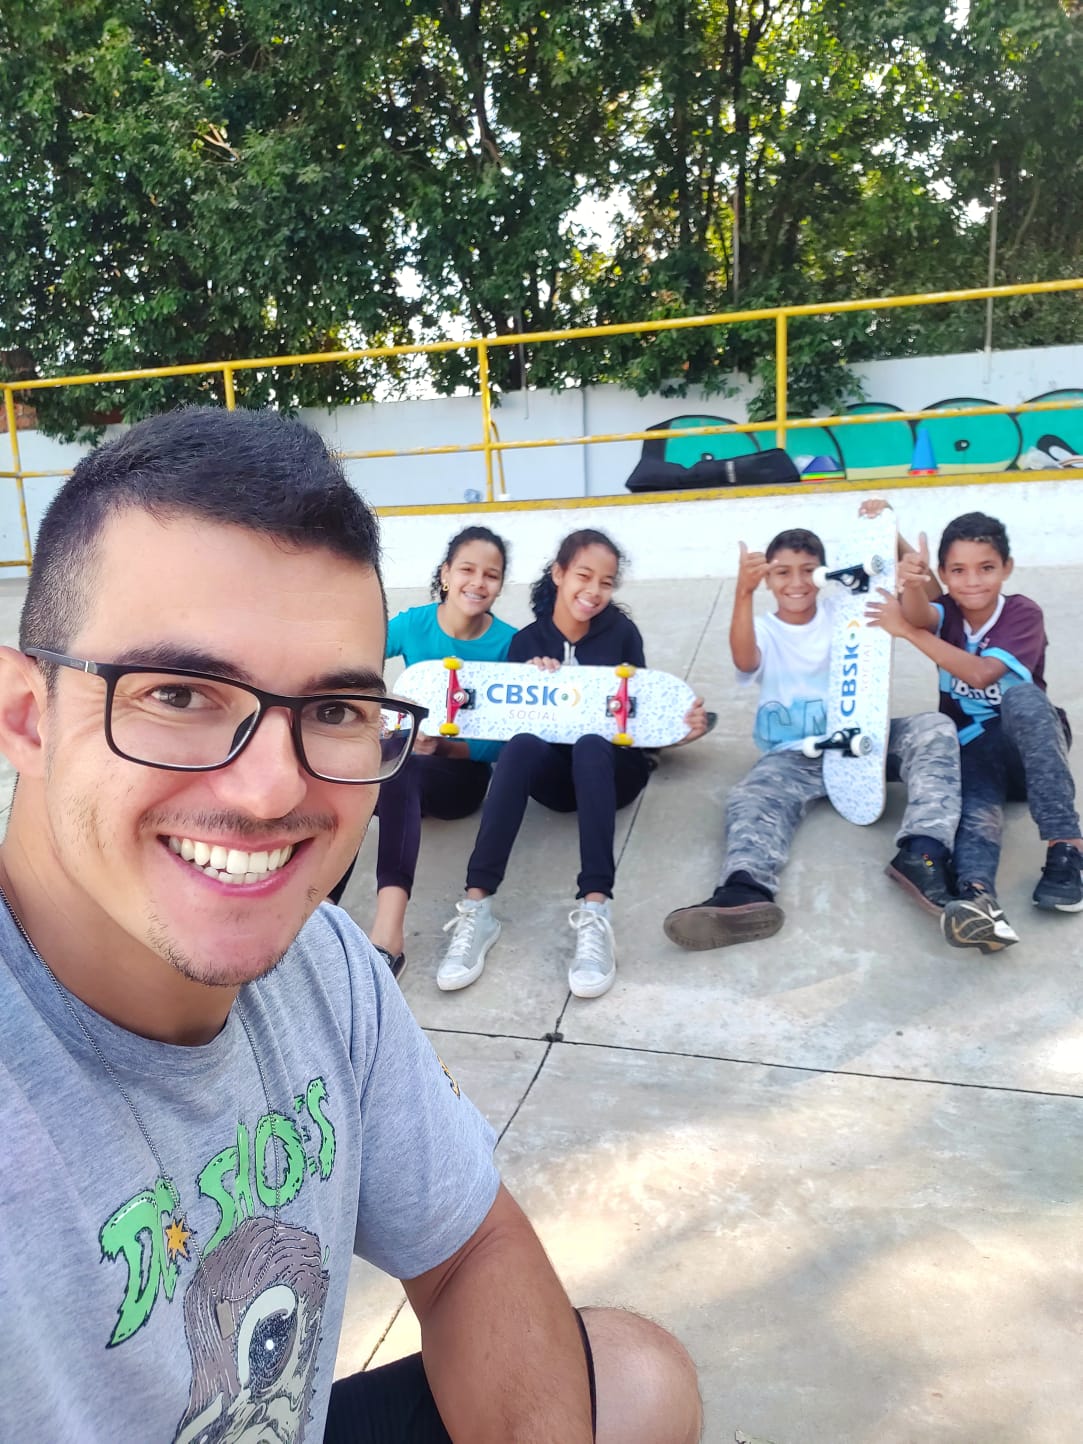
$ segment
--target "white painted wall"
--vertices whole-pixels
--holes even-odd
[[[820,534],[830,559],[852,549],[852,524],[864,495],[888,495],[896,511],[901,533],[913,542],[925,530],[933,547],[947,522],[963,512],[984,511],[1002,519],[1008,530],[1014,555],[1021,566],[1079,566],[1083,533],[1083,474],[1078,481],[1018,482],[826,494],[803,490],[781,496],[726,497],[700,501],[672,501],[534,511],[487,508],[468,513],[384,517],[382,523],[385,581],[391,587],[426,586],[449,538],[462,526],[476,522],[491,526],[511,543],[510,582],[532,582],[568,532],[593,526],[611,535],[628,556],[630,575],[643,580],[736,576],[739,539],[758,549],[784,528],[804,526]]]
[[[1003,404],[1019,403],[1047,391],[1083,385],[1082,345],[1016,351],[870,363],[857,369],[869,398],[914,410],[953,396],[968,395]],[[704,575],[723,569],[734,537],[747,531],[749,541],[777,529],[794,510],[796,496],[678,505],[665,504],[603,512],[603,522],[625,535],[641,576]],[[751,388],[744,384],[733,397],[641,398],[613,386],[519,394],[504,398],[495,416],[502,439],[542,439],[642,429],[673,415],[700,411],[745,420]],[[303,417],[341,451],[477,443],[481,434],[480,405],[475,397],[457,397],[303,412]],[[579,445],[505,454],[504,467],[511,499],[626,495],[623,484],[641,456],[638,441],[591,447]],[[467,492],[485,492],[484,463],[480,454],[348,462],[350,477],[376,506],[464,502]],[[389,519],[386,527],[390,565],[412,568],[410,539],[417,537],[426,560],[455,527],[451,517]],[[582,510],[527,519],[507,514],[501,521],[511,535],[524,528],[519,554],[542,555],[563,532],[587,523]],[[60,471],[71,467],[84,450],[29,431],[18,433],[23,466],[26,471]],[[1072,483],[1035,485],[1032,502],[1025,484],[1017,490],[1028,521],[1063,505],[1071,512]],[[0,486],[0,557],[21,555],[21,536],[13,485]],[[60,483],[55,479],[29,479],[26,485],[31,534]],[[914,494],[932,520],[980,504],[970,488],[940,508],[937,491]],[[850,500],[804,494],[800,509],[823,507],[828,518]],[[1053,563],[1069,545],[1062,528],[1042,541]],[[991,508],[1004,510],[1012,486],[991,487]],[[6,452],[6,437],[0,437],[0,457]]]

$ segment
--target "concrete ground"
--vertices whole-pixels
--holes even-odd
[[[1083,918],[1039,913],[1028,899],[1043,852],[1025,807],[1010,807],[1000,899],[1024,941],[995,959],[947,948],[932,920],[884,877],[902,804],[895,786],[882,822],[857,830],[821,803],[801,827],[780,896],[788,921],[776,938],[724,951],[684,954],[660,930],[665,912],[708,895],[716,882],[724,796],[752,762],[753,695],[735,692],[727,647],[732,581],[630,582],[621,595],[644,632],[649,662],[688,677],[721,719],[703,742],[665,755],[643,796],[618,817],[615,917],[620,969],[613,992],[594,1002],[569,998],[565,978],[577,860],[576,820],[531,806],[495,909],[505,928],[477,985],[441,995],[433,978],[477,824],[428,821],[408,930],[404,993],[448,1065],[501,1132],[498,1155],[506,1181],[529,1212],[575,1301],[625,1304],[657,1317],[685,1341],[700,1369],[710,1444],[744,1434],[778,1444],[1076,1443],[1083,1434],[1079,1363],[1083,1334]],[[396,1286],[359,1264],[339,1361],[343,1371],[418,1347],[417,1327]],[[1014,583],[1047,610],[1051,694],[1083,723],[1083,657],[1076,649],[1078,570],[1018,570]],[[936,707],[933,667],[897,643],[895,713]],[[376,823],[344,902],[363,927],[371,918]],[[511,589],[498,608],[513,623],[527,620],[525,589]],[[423,601],[421,592],[395,592],[392,608]]]
[[[1023,943],[994,958],[947,949],[931,920],[883,876],[902,804],[895,794],[881,823],[858,831],[821,803],[800,830],[780,896],[788,921],[776,938],[722,952],[683,954],[662,935],[664,913],[709,894],[716,880],[724,796],[755,758],[750,736],[754,697],[735,693],[726,645],[732,581],[629,582],[622,595],[644,632],[650,663],[687,676],[721,717],[715,732],[695,746],[667,754],[643,796],[618,817],[615,919],[621,971],[610,995],[590,1003],[569,998],[565,978],[577,857],[575,819],[531,807],[496,908],[505,930],[476,986],[444,996],[432,980],[476,824],[428,822],[408,931],[404,994],[450,1068],[500,1132],[498,1159],[576,1301],[626,1305],[653,1315],[683,1338],[700,1368],[709,1444],[745,1436],[778,1444],[1076,1444],[1083,1434],[1079,1365],[1083,1338],[1083,918],[1037,913],[1028,900],[1042,852],[1025,807],[1010,808],[999,896]],[[417,1348],[417,1327],[396,1284],[357,1261],[339,1358],[341,1373]],[[1019,569],[1013,584],[1047,609],[1050,692],[1083,724],[1083,654],[1076,651],[1081,571]],[[895,713],[935,707],[933,668],[897,646]],[[344,902],[363,926],[371,917],[375,823]],[[0,582],[2,638],[10,640],[20,586]],[[512,623],[526,621],[525,588],[511,589],[498,608]],[[420,591],[394,592],[392,609],[424,599]]]

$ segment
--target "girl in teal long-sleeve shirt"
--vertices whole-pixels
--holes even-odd
[[[398,978],[405,966],[404,926],[420,845],[422,817],[431,815],[448,821],[468,816],[480,808],[501,743],[418,735],[411,758],[395,776],[381,785],[375,814],[379,819],[376,914],[368,935]],[[504,661],[516,630],[490,613],[502,589],[507,563],[507,544],[487,527],[471,526],[453,536],[432,580],[433,603],[400,612],[389,621],[386,656],[402,656],[407,666],[453,654],[466,661]],[[353,866],[330,893],[332,902],[341,900]]]

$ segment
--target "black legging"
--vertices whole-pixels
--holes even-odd
[[[375,814],[379,819],[377,859],[377,887],[398,886],[411,894],[420,845],[422,818],[428,815],[449,821],[464,818],[477,810],[485,796],[491,772],[490,764],[469,759],[413,754],[394,777],[381,784]],[[352,874],[357,857],[329,894],[330,901],[338,903]]]
[[[631,802],[641,792],[649,777],[650,767],[641,750],[619,748],[599,735],[586,735],[570,745],[548,743],[531,734],[519,734],[506,744],[495,766],[476,841],[467,869],[467,886],[495,894],[502,880],[530,796],[555,812],[578,812],[581,869],[578,878],[578,897],[595,891],[611,897],[615,873],[613,849],[616,811]]]

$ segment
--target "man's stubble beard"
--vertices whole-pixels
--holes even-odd
[[[160,917],[152,913],[149,920],[146,939],[147,945],[156,955],[187,980],[204,986],[236,989],[270,975],[286,957],[304,926],[322,899],[319,889],[309,888],[307,894],[309,907],[290,940],[278,950],[261,960],[246,960],[225,971],[216,960],[196,958],[181,949]]]

